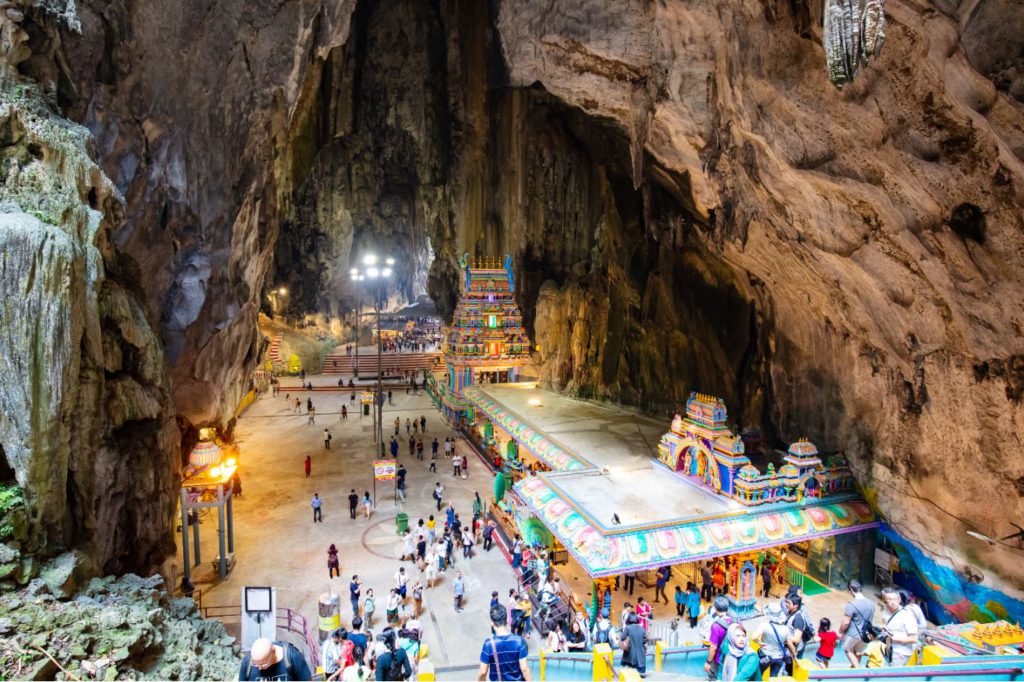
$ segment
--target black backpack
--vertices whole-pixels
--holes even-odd
[[[801,632],[801,636],[802,642],[807,643],[814,639],[816,632],[810,620],[805,611],[802,609],[796,613],[799,617],[802,625]]]
[[[405,679],[403,676],[403,667],[399,652],[404,650],[397,648],[390,652],[390,661],[388,666],[386,679],[392,681],[400,681]]]

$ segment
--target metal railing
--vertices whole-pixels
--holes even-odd
[[[299,636],[305,644],[307,651],[307,657],[313,670],[319,665],[320,657],[320,650],[318,637],[311,632],[306,618],[289,608],[279,606],[276,611],[277,623],[277,628]],[[212,605],[199,608],[201,614],[204,619],[214,618],[222,621],[233,620],[241,621],[242,611],[241,605]]]

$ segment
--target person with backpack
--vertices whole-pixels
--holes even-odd
[[[783,604],[788,614],[787,621],[789,628],[789,636],[786,643],[790,653],[790,658],[787,662],[787,674],[793,675],[793,662],[801,657],[808,643],[815,637],[816,631],[810,618],[804,609],[802,598],[795,594],[789,594],[783,600]]]
[[[495,528],[494,522],[492,520],[488,520],[482,530],[483,548],[486,551],[490,551],[493,543],[493,536]]]
[[[242,681],[278,680],[285,681],[312,680],[312,674],[304,657],[294,645],[280,641],[274,641],[264,637],[254,641],[249,653],[243,659],[240,666],[238,679]]]
[[[387,627],[377,638],[387,649],[376,658],[376,681],[402,681],[408,679],[412,673],[412,670],[408,655],[404,649],[397,647],[397,639],[395,630],[391,627]]]
[[[712,618],[710,630],[708,637],[708,655],[705,663],[704,669],[708,676],[708,680],[714,680],[718,678],[718,671],[721,663],[722,645],[726,637],[728,627],[736,621],[728,612],[729,608],[728,601],[723,595],[716,595],[713,600],[712,609],[709,614]]]
[[[610,610],[606,607],[603,608],[597,621],[595,624],[592,638],[595,645],[603,643],[607,643],[613,650],[619,647],[620,641],[619,633],[610,620]]]
[[[778,605],[768,604],[764,610],[765,620],[752,635],[751,641],[759,643],[758,655],[761,672],[769,671],[769,677],[779,676],[786,666],[790,653],[786,643],[789,636],[789,629],[786,623],[787,615]]]
[[[840,624],[838,632],[843,639],[843,651],[849,659],[851,668],[856,668],[860,663],[860,656],[868,642],[867,635],[867,630],[874,616],[874,602],[865,597],[859,581],[850,581],[846,586],[853,597],[843,609],[843,620]]]
[[[527,659],[528,649],[526,641],[520,636],[510,633],[506,620],[508,615],[506,609],[499,604],[490,608],[490,617],[494,634],[490,636],[484,641],[479,658],[480,664],[477,677],[477,681],[496,680],[512,682],[522,680],[527,681],[531,679],[531,674]]]

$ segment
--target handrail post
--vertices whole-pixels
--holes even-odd
[[[545,651],[542,647],[539,650],[539,679],[543,682],[546,678],[546,660]]]
[[[655,667],[655,672],[661,672],[663,663],[663,651],[664,645],[661,639],[655,641],[655,655],[654,659]]]

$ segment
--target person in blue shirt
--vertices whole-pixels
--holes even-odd
[[[691,583],[688,589],[686,599],[686,607],[691,628],[696,628],[701,611],[701,601],[700,592],[695,584]]]
[[[684,616],[686,603],[686,597],[687,593],[683,591],[681,587],[677,584],[675,587],[674,598],[674,604],[675,602],[677,616],[682,617]],[[690,583],[687,583],[687,590],[689,589]]]
[[[532,680],[528,662],[528,648],[526,642],[522,637],[510,633],[507,621],[507,611],[504,606],[497,604],[490,609],[490,617],[494,634],[484,641],[480,656],[480,664],[477,680],[523,681]]]

